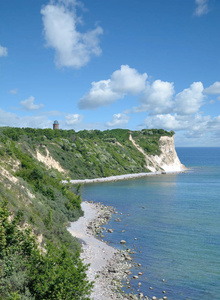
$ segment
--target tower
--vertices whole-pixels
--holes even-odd
[[[55,120],[53,124],[53,129],[56,130],[54,129],[59,129],[59,124],[57,120]]]

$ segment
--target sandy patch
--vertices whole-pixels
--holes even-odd
[[[63,173],[67,173],[67,171],[62,168],[59,162],[58,162],[50,155],[49,150],[45,147],[46,152],[46,156],[45,156],[42,154],[37,150],[36,151],[36,156],[37,160],[45,164],[48,168],[52,168],[56,169],[60,172]]]

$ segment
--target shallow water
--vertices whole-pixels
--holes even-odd
[[[150,297],[155,296],[162,299],[164,289],[168,299],[190,299],[194,300],[203,299],[220,299],[220,179],[220,148],[176,148],[178,155],[182,163],[190,169],[186,173],[161,175],[132,180],[85,185],[83,189],[83,199],[97,201],[107,205],[113,205],[120,214],[113,217],[107,228],[113,228],[115,233],[108,233],[105,238],[111,245],[120,248],[120,239],[126,240],[126,246],[135,250],[134,261],[141,264],[140,268],[133,268],[133,275],[140,271],[145,273],[136,280],[131,280],[132,287],[137,293],[138,281],[142,283],[139,291]],[[113,221],[120,216],[121,222]]]

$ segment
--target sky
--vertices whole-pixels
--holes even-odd
[[[0,0],[0,126],[43,128],[52,128],[53,120],[58,120],[61,129],[87,130],[94,129],[103,130],[117,128],[136,130],[155,128],[175,131],[175,146],[220,146],[220,0],[70,0]]]

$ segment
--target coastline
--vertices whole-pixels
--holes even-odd
[[[140,173],[128,174],[112,176],[107,177],[103,177],[91,179],[82,179],[70,180],[69,182],[73,184],[79,184],[98,183],[115,181],[126,180],[144,177],[151,176],[160,175],[171,174],[182,173],[186,171],[188,169],[184,168],[186,169],[181,168],[183,169],[177,170],[166,171],[160,172],[156,172]],[[67,180],[63,180],[62,183],[68,183],[68,181]]]
[[[84,212],[84,216],[79,218],[76,222],[71,222],[71,226],[67,229],[72,235],[80,240],[82,247],[82,253],[79,255],[85,264],[90,264],[87,274],[89,281],[95,281],[94,287],[91,295],[91,299],[96,300],[113,300],[122,299],[126,300],[133,299],[139,299],[137,295],[129,294],[123,294],[121,290],[122,286],[122,281],[125,281],[130,272],[132,258],[130,256],[130,249],[120,250],[116,249],[110,246],[103,241],[99,240],[96,236],[98,232],[102,231],[101,227],[110,220],[111,216],[115,212],[114,208],[105,206],[99,203],[83,201],[81,205]]]

